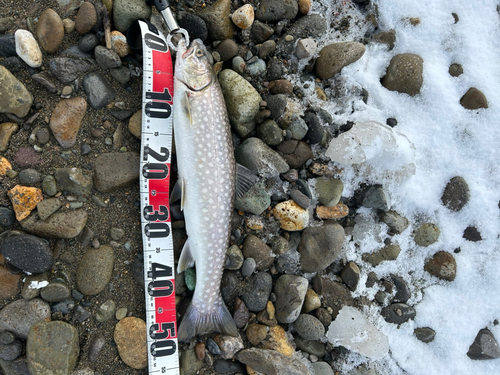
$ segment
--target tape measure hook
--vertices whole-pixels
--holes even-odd
[[[181,41],[187,45],[185,46],[189,46],[190,42],[189,35],[187,31],[184,29],[180,28],[175,30],[167,35],[167,42],[169,46],[169,48],[175,51],[179,50],[178,49],[178,46],[174,44],[173,40],[171,39],[177,34],[181,34],[181,39],[177,42],[181,44]]]

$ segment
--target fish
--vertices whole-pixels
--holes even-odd
[[[242,166],[235,163],[230,124],[222,91],[213,68],[209,53],[201,40],[195,39],[188,47],[183,39],[178,43],[174,74],[173,117],[174,136],[178,169],[178,181],[172,192],[172,199],[180,199],[188,238],[183,248],[178,263],[177,270],[179,274],[196,265],[196,287],[190,304],[183,317],[178,330],[178,341],[186,341],[195,336],[216,331],[235,337],[238,333],[236,325],[221,296],[220,286],[231,229],[230,223],[235,192],[240,196],[255,183],[251,172]]]

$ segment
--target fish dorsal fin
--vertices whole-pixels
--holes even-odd
[[[240,164],[236,163],[236,184],[235,189],[236,193],[236,197],[239,198],[245,194],[258,180],[258,177],[251,171],[247,168]]]
[[[184,272],[185,270],[194,266],[195,262],[194,258],[191,252],[189,244],[189,238],[185,243],[181,252],[180,258],[178,263],[177,272],[180,273]]]
[[[184,114],[189,121],[189,122],[192,127],[193,123],[192,120],[190,104],[189,100],[189,96],[188,92],[184,91],[183,96],[182,94],[181,101],[182,107]]]

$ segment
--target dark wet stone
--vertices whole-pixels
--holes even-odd
[[[57,92],[57,89],[50,76],[46,73],[38,73],[32,75],[31,78],[44,86],[49,92],[53,93]]]
[[[83,73],[87,71],[90,67],[89,64],[82,60],[75,59],[63,57],[60,57],[49,60],[49,67],[52,73],[57,79],[63,83],[71,83]]]
[[[131,74],[130,69],[124,66],[120,66],[120,67],[108,70],[113,78],[118,82],[123,85],[129,82],[131,78]]]
[[[415,336],[421,341],[425,343],[428,343],[434,340],[436,333],[434,330],[428,327],[424,327],[422,328],[416,328],[414,331]]]
[[[296,321],[294,322],[294,326],[298,334],[302,337],[307,340],[318,340],[322,338],[325,333],[325,328],[321,322],[316,318],[312,315],[306,314],[300,314]]]
[[[241,329],[245,327],[249,320],[249,312],[245,304],[241,299],[237,298],[236,298],[234,310],[233,315],[233,320],[234,320],[237,327],[237,328]]]
[[[467,240],[474,242],[481,241],[482,239],[481,235],[478,229],[473,226],[469,226],[464,230],[463,237],[464,238]]]
[[[243,254],[246,259],[250,257],[256,260],[256,264],[257,270],[263,270],[269,268],[273,264],[274,260],[274,256],[270,247],[263,241],[255,235],[249,234],[245,239],[242,250]]]
[[[252,26],[251,30],[253,35],[258,43],[262,43],[268,39],[274,32],[274,29],[270,26],[264,23],[257,20],[256,19],[252,25]]]
[[[19,71],[23,69],[23,62],[19,57],[15,56],[11,56],[4,59],[2,63],[4,67],[8,69],[11,73],[14,73]]]
[[[0,57],[10,57],[17,56],[16,50],[15,47],[15,39],[14,35],[0,35]]]
[[[317,115],[313,112],[305,112],[304,119],[308,127],[308,130],[303,140],[307,141],[311,144],[316,144],[320,142],[323,138],[324,132],[324,128],[321,124]]]
[[[484,360],[495,359],[500,358],[500,348],[495,338],[491,332],[487,329],[481,329],[478,333],[472,345],[471,345],[467,354],[468,357],[474,360]]]
[[[243,294],[241,298],[245,303],[249,311],[257,312],[263,310],[266,306],[270,294],[272,289],[272,279],[271,275],[266,272],[261,272],[251,276]]]
[[[95,109],[100,109],[102,108],[115,98],[116,94],[115,90],[114,90],[100,73],[96,72],[91,72],[86,75],[83,79],[83,85],[85,92],[87,95],[87,100],[91,107]]]
[[[353,291],[355,291],[357,287],[360,277],[360,270],[358,266],[353,262],[347,262],[349,263],[345,266],[341,272],[341,277],[343,282]]]
[[[0,226],[6,228],[14,224],[16,219],[15,218],[15,212],[12,210],[6,207],[0,207]]]
[[[459,176],[455,176],[450,180],[446,186],[442,196],[441,200],[444,205],[451,210],[456,211],[460,211],[468,202],[470,198],[470,191],[467,182],[463,178]]]
[[[85,52],[89,52],[93,51],[95,47],[99,44],[99,40],[97,36],[91,33],[84,35],[80,40],[78,45],[79,49]]]
[[[47,241],[32,235],[22,233],[20,234],[9,234],[0,244],[0,251],[8,262],[23,271],[35,274],[44,272],[50,269],[53,263],[53,254]]]
[[[275,95],[271,95],[266,99],[267,103],[267,106],[271,112],[271,116],[274,120],[278,120],[284,113],[286,109],[287,101],[287,97],[283,94],[279,94]]]
[[[414,318],[416,316],[416,312],[414,308],[410,306],[403,303],[394,303],[382,309],[381,314],[385,320],[389,323],[400,324],[404,323],[409,320]]]
[[[229,373],[245,373],[245,367],[241,363],[237,361],[218,359],[217,358],[214,362],[214,369],[216,372],[224,374]]]
[[[293,140],[294,139],[284,141],[277,146],[277,150],[280,156],[286,161],[290,168],[299,169],[310,159],[314,157],[311,147],[309,144],[303,141]]]
[[[40,295],[43,299],[49,302],[53,302],[64,301],[70,297],[70,292],[69,288],[65,284],[58,282],[51,282],[45,287],[41,290]]]
[[[80,305],[77,305],[74,311],[74,317],[76,320],[76,321],[81,323],[82,322],[90,318],[92,315],[90,312]]]
[[[204,41],[208,38],[208,30],[205,21],[200,17],[194,14],[189,13],[185,12],[180,12],[178,20],[179,27],[184,29],[188,31],[189,35],[192,40],[196,39],[200,39]]]
[[[95,57],[97,63],[101,69],[109,69],[116,68],[121,66],[121,60],[116,52],[105,47],[100,45],[94,48],[96,49],[94,51]]]
[[[101,334],[96,334],[91,340],[89,346],[88,360],[93,363],[97,362],[98,359],[103,349],[106,344],[106,338]]]
[[[394,302],[398,302],[405,303],[408,301],[411,296],[411,293],[407,282],[402,277],[392,274],[391,275],[391,279],[394,284],[396,288],[396,294],[394,298]]]
[[[2,359],[6,361],[12,361],[18,358],[21,354],[23,349],[23,345],[21,341],[16,339],[12,343],[6,344],[4,344],[0,343],[0,359]]]

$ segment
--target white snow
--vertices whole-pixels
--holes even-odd
[[[401,246],[401,253],[396,261],[384,262],[374,268],[361,261],[361,253],[375,250],[387,236],[385,228],[380,226],[374,212],[368,209],[360,212],[359,222],[372,227],[371,231],[355,230],[356,242],[351,241],[344,260],[353,260],[362,266],[362,280],[366,280],[366,273],[374,269],[379,278],[393,273],[403,276],[412,287],[412,297],[408,303],[416,308],[416,318],[398,327],[383,320],[379,308],[367,309],[368,317],[389,339],[390,353],[383,360],[374,363],[381,373],[394,375],[406,373],[412,375],[472,374],[483,375],[500,374],[500,360],[473,361],[466,354],[479,330],[486,327],[500,340],[500,325],[494,325],[494,319],[500,320],[500,248],[498,239],[500,231],[499,209],[500,191],[500,17],[497,11],[498,0],[461,0],[447,1],[425,0],[371,0],[378,7],[379,31],[396,30],[397,38],[394,50],[389,51],[384,44],[368,43],[365,55],[357,62],[344,68],[340,74],[330,80],[331,87],[324,90],[331,96],[334,89],[336,99],[325,104],[317,102],[313,94],[313,81],[308,96],[309,104],[320,104],[332,114],[336,123],[377,121],[385,124],[387,118],[397,118],[397,128],[415,147],[415,175],[401,183],[375,176],[374,180],[388,189],[393,203],[392,208],[410,220],[410,227],[400,235],[393,236],[392,240]],[[420,94],[412,97],[385,89],[380,82],[392,57],[402,53],[414,53],[422,57],[424,62],[423,84]],[[468,182],[471,197],[469,203],[458,213],[447,210],[440,201],[445,185],[454,176],[461,176]],[[440,249],[453,253],[457,262],[457,276],[453,282],[440,281],[423,270],[426,260]],[[441,234],[438,242],[426,248],[416,246],[411,237],[412,231],[422,222],[433,222],[440,228]],[[485,93],[489,109],[467,110],[458,101],[471,86]],[[345,172],[341,177],[345,185],[344,196],[351,196],[366,176],[360,176],[350,165],[344,165]],[[329,34],[318,40],[318,50],[332,41],[358,40],[369,27],[348,35]],[[435,340],[425,345],[412,334],[416,327],[430,327],[436,331]],[[313,11],[322,12],[333,22],[332,10],[340,1],[313,1]],[[371,363],[369,359],[353,353],[340,369],[342,375],[362,362]],[[471,225],[476,226],[483,237],[480,242],[470,242],[462,238],[464,229]],[[458,77],[449,76],[448,69],[453,62],[463,65],[464,73]],[[355,292],[359,295],[374,295],[366,288],[363,281]],[[361,101],[358,94],[363,87],[369,92],[368,104]],[[420,24],[413,26],[407,21],[411,17],[420,17]],[[460,17],[455,25],[452,11]]]

